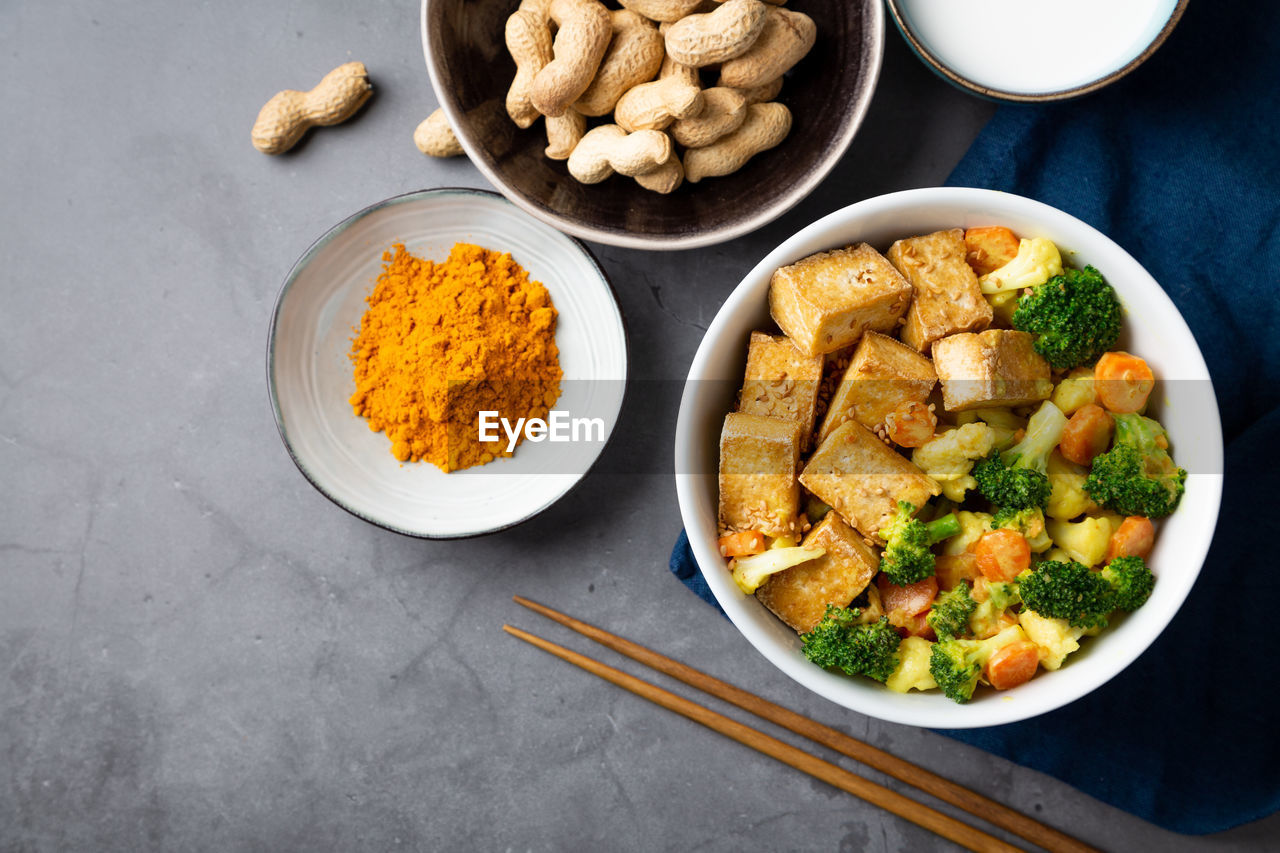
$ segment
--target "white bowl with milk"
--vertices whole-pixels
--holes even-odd
[[[1135,69],[1161,45],[1179,20],[1189,0],[963,0],[887,0],[891,16],[914,51],[938,74],[964,89],[989,98],[1012,101],[1048,101],[1075,97],[1105,86]]]

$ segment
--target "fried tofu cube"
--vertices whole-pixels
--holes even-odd
[[[888,333],[895,328],[909,305],[912,293],[911,284],[878,252],[866,243],[816,254],[774,271],[769,292],[769,304],[772,317],[800,351],[810,356],[828,353],[855,343],[867,329]]]
[[[934,366],[941,383],[944,408],[949,411],[1001,406],[1010,407],[1046,400],[1053,391],[1049,365],[1033,348],[1033,335],[1021,331],[990,329],[980,333],[964,333],[949,336],[935,342],[933,348]]]
[[[923,403],[927,401],[937,381],[935,370],[930,360],[913,349],[890,337],[874,332],[866,332],[860,342],[829,404],[817,437],[818,444],[843,422],[852,419],[871,429],[884,422],[886,415],[903,402],[912,401]]]
[[[793,536],[796,531],[796,519],[800,509],[797,470],[802,426],[796,421],[750,414],[731,413],[726,416],[720,440],[719,481],[719,527],[721,533],[740,530],[758,530],[771,537]]]
[[[756,591],[755,596],[784,622],[799,633],[807,633],[821,621],[828,605],[847,607],[868,585],[878,570],[878,558],[858,533],[842,520],[836,512],[829,512],[805,537],[802,544],[808,548],[824,548],[824,556],[789,568],[773,575]]]
[[[761,332],[751,332],[744,383],[740,394],[739,411],[748,414],[761,415],[797,421],[802,427],[802,450],[807,447],[814,425],[818,394],[823,372],[824,359],[823,355],[807,356],[800,352],[788,337],[771,335]]]
[[[958,228],[899,240],[890,247],[887,257],[913,287],[914,293],[901,336],[903,342],[921,352],[928,352],[934,341],[952,334],[984,330],[993,320],[993,310],[981,292],[977,277],[967,262],[963,230]]]
[[[804,487],[837,511],[864,536],[874,537],[896,512],[898,501],[907,501],[918,507],[941,492],[940,485],[908,460],[886,445],[858,421],[846,421],[830,433],[809,459],[799,478]]]

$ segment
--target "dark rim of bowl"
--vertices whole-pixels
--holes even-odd
[[[1042,103],[1076,98],[1098,90],[1113,83],[1127,75],[1148,59],[1165,41],[1175,28],[1190,0],[1179,0],[1162,29],[1138,56],[1122,67],[1100,78],[1080,86],[1047,93],[1032,94],[1012,92],[983,86],[958,74],[927,49],[909,25],[901,11],[899,0],[886,0],[891,15],[897,28],[915,54],[937,74],[959,88],[991,100],[1024,103]]]
[[[420,29],[426,67],[437,100],[453,128],[463,128],[456,134],[469,160],[502,195],[525,212],[575,237],[625,248],[668,251],[694,249],[718,244],[752,232],[770,223],[794,207],[816,189],[847,152],[866,115],[877,86],[883,58],[885,24],[881,0],[863,0],[871,22],[868,31],[873,45],[866,62],[867,84],[858,94],[838,143],[831,146],[813,170],[772,206],[738,223],[690,236],[643,236],[600,229],[536,206],[517,193],[508,190],[498,174],[489,167],[478,153],[482,147],[468,132],[453,94],[442,85],[428,30],[428,8],[434,0],[422,0],[420,11]]]
[[[546,503],[517,520],[495,527],[470,533],[452,534],[432,534],[405,530],[372,517],[342,502],[328,492],[311,474],[302,463],[289,438],[279,403],[274,375],[275,348],[277,324],[285,297],[301,271],[328,242],[357,221],[380,209],[429,196],[455,194],[489,196],[508,203],[504,196],[491,190],[462,187],[438,187],[402,193],[371,204],[340,221],[311,243],[289,270],[279,290],[271,316],[266,349],[266,369],[267,389],[278,434],[293,463],[308,482],[330,502],[359,519],[386,530],[415,539],[442,540],[473,539],[510,529],[531,520],[576,490],[602,457],[612,441],[616,429],[611,429],[592,462],[569,487]],[[630,387],[630,341],[626,323],[618,304],[616,289],[595,254],[581,241],[569,235],[565,235],[587,258],[595,268],[608,290],[615,307],[622,331],[625,375],[619,409],[619,415],[625,406]]]

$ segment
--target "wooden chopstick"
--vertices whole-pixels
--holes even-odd
[[[978,853],[1015,853],[1019,848],[869,780],[863,778],[699,704],[624,672],[512,626],[503,624],[503,630],[612,683],[873,804]]]
[[[1064,833],[908,761],[891,754],[640,645],[521,596],[513,596],[516,602],[621,654],[856,760],[1055,853],[1099,853],[1095,849]]]

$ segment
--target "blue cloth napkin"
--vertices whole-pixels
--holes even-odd
[[[1225,493],[1218,528],[1203,572],[1177,617],[1142,657],[1107,685],[1060,710],[1023,723],[944,734],[1054,776],[1099,799],[1173,831],[1195,834],[1219,832],[1280,810],[1280,574],[1276,493],[1280,488],[1280,144],[1280,4],[1220,0],[1192,3],[1171,38],[1147,63],[1113,86],[1086,98],[1051,106],[1002,105],[947,182],[953,185],[988,187],[1035,198],[1071,213],[1107,234],[1139,260],[1165,288],[1190,324],[1214,378],[1226,441]],[[712,600],[682,534],[671,557],[671,570],[705,599]]]

